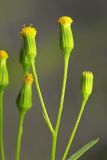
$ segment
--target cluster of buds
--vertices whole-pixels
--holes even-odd
[[[58,131],[59,129],[60,120],[61,118],[65,92],[67,75],[68,65],[68,63],[65,63],[64,70],[64,81],[62,89],[61,102],[60,104],[58,117],[55,130],[53,127],[48,116],[42,96],[38,81],[34,64],[37,53],[36,42],[35,37],[36,39],[37,30],[33,27],[30,25],[29,27],[24,26],[21,31],[20,33],[23,39],[22,47],[20,53],[20,63],[21,63],[24,70],[24,81],[17,97],[16,103],[20,114],[19,123],[19,131],[17,147],[16,159],[19,160],[20,149],[22,132],[23,126],[23,122],[25,114],[26,113],[31,109],[32,105],[32,89],[33,77],[31,73],[30,72],[31,67],[32,67],[34,78],[36,83],[37,89],[42,106],[43,112],[44,117],[48,126],[51,131],[53,138],[53,142],[55,142],[52,149],[52,152],[53,159],[55,159],[54,157]],[[73,21],[70,17],[64,16],[63,16],[59,18],[57,22],[59,23],[60,29],[60,37],[59,39],[60,43],[60,47],[64,53],[64,57],[66,61],[67,62],[68,62],[72,49],[73,51],[74,45],[73,35],[72,32],[71,25]],[[93,87],[93,73],[88,71],[84,71],[82,74],[81,83],[81,88],[82,92],[83,100],[82,106],[75,126],[71,136],[71,141],[69,141],[68,146],[69,148],[69,144],[72,143],[73,138],[75,134],[80,120],[82,115],[85,104],[90,95],[91,95]],[[7,71],[6,61],[8,57],[8,55],[4,50],[0,50],[0,91],[4,91],[9,82],[8,69]],[[3,138],[2,137],[2,101],[1,102],[1,110],[0,121],[1,119],[0,126],[0,132],[1,136],[0,137],[0,142]],[[2,144],[2,148],[0,145],[0,150],[4,149]],[[0,96],[0,100],[2,100],[2,99]],[[65,149],[65,154],[67,153]],[[2,152],[0,151],[3,154]]]
[[[20,113],[25,112],[27,112],[32,106],[32,89],[33,77],[31,73],[30,72],[31,65],[34,63],[37,52],[36,45],[35,36],[36,38],[36,33],[37,33],[36,29],[31,26],[28,27],[24,26],[21,31],[20,33],[23,38],[23,42],[22,47],[20,53],[20,63],[21,63],[24,70],[24,82],[17,98],[17,101],[16,102]]]
[[[35,39],[37,31],[34,27],[30,26],[28,27],[24,26],[21,31],[20,33],[23,38],[23,42],[20,54],[20,61],[22,65],[25,72],[25,73],[29,73],[31,66],[32,63],[34,63],[37,52],[36,46],[36,42]],[[72,33],[71,25],[73,21],[74,20],[67,16],[63,16],[59,18],[57,22],[59,23],[60,29],[60,47],[64,53],[64,56],[68,58],[69,58],[72,50],[73,50],[74,46],[73,34]],[[92,72],[86,71],[84,71],[82,75],[81,82],[81,86],[83,98],[89,97],[92,91],[93,85],[93,76]]]
[[[70,55],[72,50],[73,50],[74,46],[73,34],[72,33],[71,25],[73,21],[70,17],[66,16],[63,16],[59,18],[58,21],[58,22],[60,26],[60,47],[64,53],[64,56],[69,58]],[[88,71],[84,71],[82,75],[81,82],[81,87],[83,98],[87,98],[91,95],[93,86],[93,73]]]

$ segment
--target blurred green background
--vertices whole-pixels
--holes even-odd
[[[36,67],[44,99],[46,103],[49,114],[54,125],[55,124],[58,108],[62,83],[63,69],[63,52],[60,50],[58,38],[59,38],[57,20],[60,16],[65,15],[71,16],[75,22],[72,25],[75,44],[75,48],[72,53],[70,60],[68,77],[63,114],[58,142],[57,155],[57,160],[61,160],[61,155],[65,148],[73,126],[80,108],[81,100],[82,100],[80,88],[80,80],[82,71],[87,70],[91,70],[94,74],[94,88],[93,93],[89,100],[87,105],[72,147],[68,155],[70,155],[94,138],[100,137],[100,142],[93,148],[83,156],[79,160],[107,160],[107,93],[107,73],[106,69],[107,65],[107,12],[107,0],[55,0],[8,0],[10,1],[2,0],[0,2],[0,49],[5,49],[9,54],[8,65],[10,77],[10,83],[5,94],[4,103],[4,127],[5,145],[6,159],[10,160],[14,160],[18,122],[18,111],[16,107],[15,101],[23,80],[23,73],[22,68],[19,62],[19,56],[22,40],[19,33],[23,24],[32,24],[38,29],[37,38],[37,44],[38,54],[36,60]],[[24,125],[24,132],[22,149],[21,154],[21,160],[50,160],[51,142],[51,137],[42,117],[41,113],[41,109],[37,94],[34,86],[34,91],[33,100],[34,104],[32,110],[27,114]]]

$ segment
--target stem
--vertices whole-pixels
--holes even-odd
[[[72,132],[69,140],[67,146],[63,155],[62,160],[65,160],[71,146],[74,138],[75,136],[75,134],[79,125],[79,123],[83,114],[83,112],[85,107],[86,101],[87,103],[87,98],[83,99],[82,103],[79,114],[78,116],[75,124]]]
[[[56,156],[56,143],[57,139],[55,133],[54,133],[52,137],[52,145],[51,156],[51,160],[55,160]]]
[[[25,114],[25,112],[21,112],[23,113],[20,113],[19,118],[18,133],[17,141],[16,152],[16,156],[15,160],[20,160],[20,156],[21,146],[22,139],[23,129],[23,125]]]
[[[0,91],[0,153],[1,159],[0,157],[1,160],[5,160],[4,150],[3,137],[3,94],[4,92],[1,88]]]
[[[35,63],[30,63],[32,64],[32,68],[34,79],[36,86],[38,94],[42,108],[44,118],[47,125],[52,135],[54,132],[54,130],[48,115],[44,101],[42,95],[38,80],[37,74],[36,71],[34,64]]]
[[[56,154],[56,150],[57,140],[59,128],[62,114],[63,108],[63,106],[65,94],[66,85],[67,77],[68,66],[69,58],[66,58],[65,56],[64,63],[64,71],[63,80],[62,89],[60,101],[58,114],[56,124],[55,132],[53,136],[52,148],[51,159],[51,160],[55,160]]]

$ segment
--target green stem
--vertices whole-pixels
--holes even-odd
[[[0,155],[1,159],[0,157],[1,160],[5,160],[4,150],[3,137],[3,94],[4,92],[1,88],[0,93]]]
[[[30,63],[32,64],[32,68],[34,79],[36,86],[38,94],[42,108],[44,118],[47,125],[52,135],[54,132],[54,130],[48,115],[44,101],[42,95],[39,84],[37,75],[34,63]]]
[[[83,99],[82,103],[79,114],[78,116],[75,124],[72,132],[69,140],[66,148],[64,153],[62,157],[62,160],[65,160],[71,146],[76,133],[77,129],[79,125],[79,123],[83,114],[83,112],[85,107],[86,101],[87,103],[87,98]]]
[[[67,77],[68,66],[69,58],[66,58],[65,56],[64,63],[64,71],[63,80],[62,89],[60,101],[58,114],[56,123],[55,132],[53,136],[52,148],[51,159],[51,160],[55,160],[56,158],[56,150],[57,140],[59,128],[62,114],[63,108],[63,106],[65,94],[66,85]]]
[[[17,143],[16,150],[16,155],[15,160],[20,160],[20,156],[21,146],[22,139],[23,129],[23,125],[25,114],[25,112],[21,113],[20,112],[19,118],[18,131]]]
[[[54,133],[52,137],[52,145],[51,156],[51,160],[55,160],[56,158],[56,138],[57,140],[55,133]]]

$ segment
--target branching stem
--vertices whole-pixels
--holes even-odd
[[[32,69],[35,83],[38,94],[40,101],[41,105],[44,118],[47,125],[52,135],[53,135],[54,131],[53,127],[49,118],[46,108],[42,95],[41,90],[39,84],[37,75],[34,63],[30,63],[32,64]]]
[[[83,99],[82,103],[79,114],[78,116],[75,124],[72,132],[69,140],[66,148],[64,153],[62,157],[62,160],[65,160],[67,156],[68,153],[73,141],[78,127],[80,122],[81,118],[82,117],[85,106],[86,102],[87,102],[87,98]]]
[[[64,68],[63,81],[61,95],[60,101],[58,114],[56,124],[55,131],[53,135],[52,143],[52,147],[51,160],[55,160],[56,158],[56,150],[57,146],[56,148],[57,142],[57,140],[59,128],[62,115],[64,100],[65,94],[66,84],[67,78],[68,66],[69,58],[66,58],[65,56],[64,63]]]

